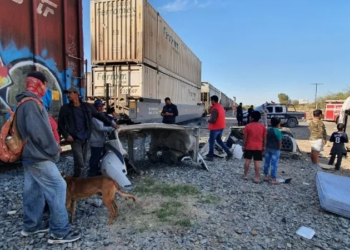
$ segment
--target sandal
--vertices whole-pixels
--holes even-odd
[[[278,183],[275,178],[270,180],[270,184],[274,185],[278,184]]]
[[[256,181],[255,178],[253,182],[256,184],[260,184],[260,180],[258,181]]]
[[[271,177],[268,175],[266,175],[263,180],[263,181],[267,182],[271,180]]]
[[[247,176],[243,176],[244,181],[245,180],[248,180],[248,177]]]

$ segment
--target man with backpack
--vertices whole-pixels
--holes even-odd
[[[59,160],[59,148],[53,134],[50,124],[47,112],[42,102],[42,98],[45,94],[47,86],[47,78],[40,72],[31,72],[26,79],[26,91],[17,95],[16,99],[19,103],[15,116],[18,132],[25,143],[23,148],[22,157],[24,172],[23,208],[24,214],[24,228],[21,232],[22,236],[26,237],[31,235],[50,231],[49,244],[73,242],[81,238],[80,233],[71,231],[71,227],[68,221],[68,214],[65,206],[66,200],[66,183],[62,177],[55,163]],[[45,204],[45,199],[50,207],[50,217],[49,226],[43,225],[43,212]]]

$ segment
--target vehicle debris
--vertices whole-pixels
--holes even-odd
[[[300,227],[296,233],[301,236],[305,238],[310,240],[311,239],[312,239],[315,234],[315,231],[313,229],[302,226],[303,227]]]
[[[136,160],[135,156],[140,159],[144,160],[146,156],[152,162],[164,162],[170,164],[175,164],[184,161],[191,160],[195,162],[204,169],[209,170],[207,165],[199,153],[199,128],[165,124],[159,123],[150,123],[144,124],[126,126],[119,128],[119,137],[121,141],[127,142],[128,152],[128,159],[130,164],[134,164]],[[140,139],[142,140],[140,147],[135,152],[134,141]],[[145,145],[146,139],[151,141],[147,153]]]

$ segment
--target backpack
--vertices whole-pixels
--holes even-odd
[[[17,111],[20,106],[27,101],[35,101],[41,109],[42,105],[38,99],[31,97],[26,97],[19,102],[15,111],[9,110],[10,118],[6,122],[1,129],[0,140],[0,160],[6,163],[13,163],[19,161],[21,158],[22,153],[26,140],[22,139],[17,127],[17,123],[16,118]]]

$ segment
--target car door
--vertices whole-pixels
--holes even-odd
[[[278,105],[277,104],[274,108],[275,117],[278,117],[280,119],[281,123],[281,124],[285,124],[287,117],[286,119],[286,114],[287,116],[285,109],[286,111],[285,106]]]

